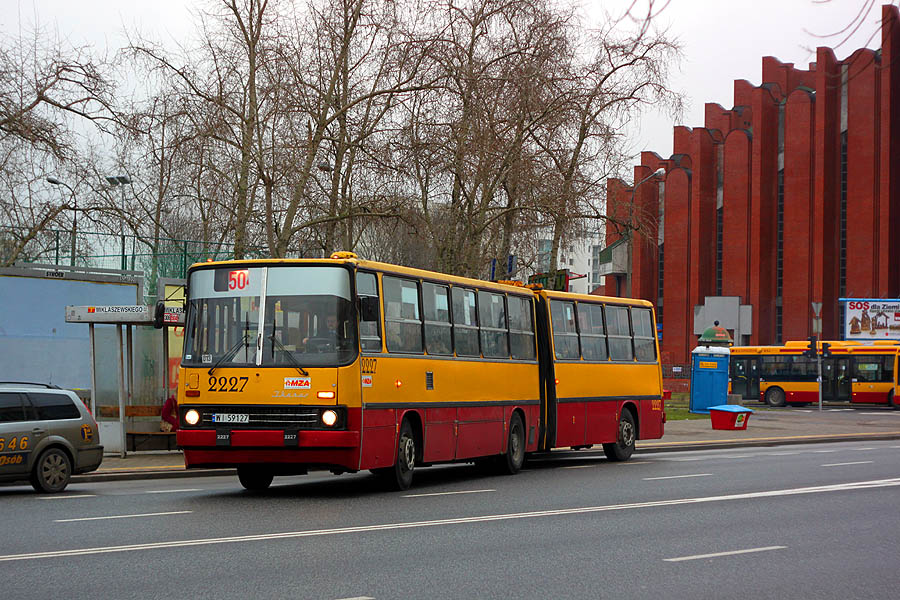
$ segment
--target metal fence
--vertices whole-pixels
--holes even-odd
[[[164,238],[153,240],[131,235],[90,232],[77,232],[74,241],[71,230],[46,229],[40,232],[27,242],[23,250],[15,257],[15,262],[64,265],[88,268],[128,270],[143,272],[145,297],[155,299],[158,278],[185,278],[187,267],[196,262],[233,258],[234,250],[233,244]],[[24,228],[0,227],[0,264],[6,264],[27,233]],[[260,258],[269,254],[266,248],[249,248],[245,254],[246,258]]]

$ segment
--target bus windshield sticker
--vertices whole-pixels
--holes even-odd
[[[298,389],[307,390],[311,389],[311,377],[284,377],[284,389]]]

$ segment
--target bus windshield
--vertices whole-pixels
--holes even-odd
[[[355,359],[358,347],[355,318],[352,308],[349,271],[343,268],[308,266],[279,266],[275,267],[231,267],[195,270],[190,276],[188,305],[183,364],[198,366],[277,366],[281,367],[336,366],[348,363]]]

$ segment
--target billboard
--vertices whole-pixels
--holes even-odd
[[[844,326],[844,335],[846,340],[868,341],[885,340],[900,340],[900,299],[848,299],[842,301],[846,304]]]

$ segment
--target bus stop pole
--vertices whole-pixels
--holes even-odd
[[[96,370],[96,363],[95,332],[95,327],[94,323],[89,323],[89,352],[91,384],[91,392],[89,409],[96,420],[98,416],[96,407],[97,401]]]
[[[116,324],[117,334],[117,361],[119,418],[121,451],[120,456],[124,459],[126,456],[125,412],[125,379],[123,353],[124,349],[123,344],[122,324]]]

